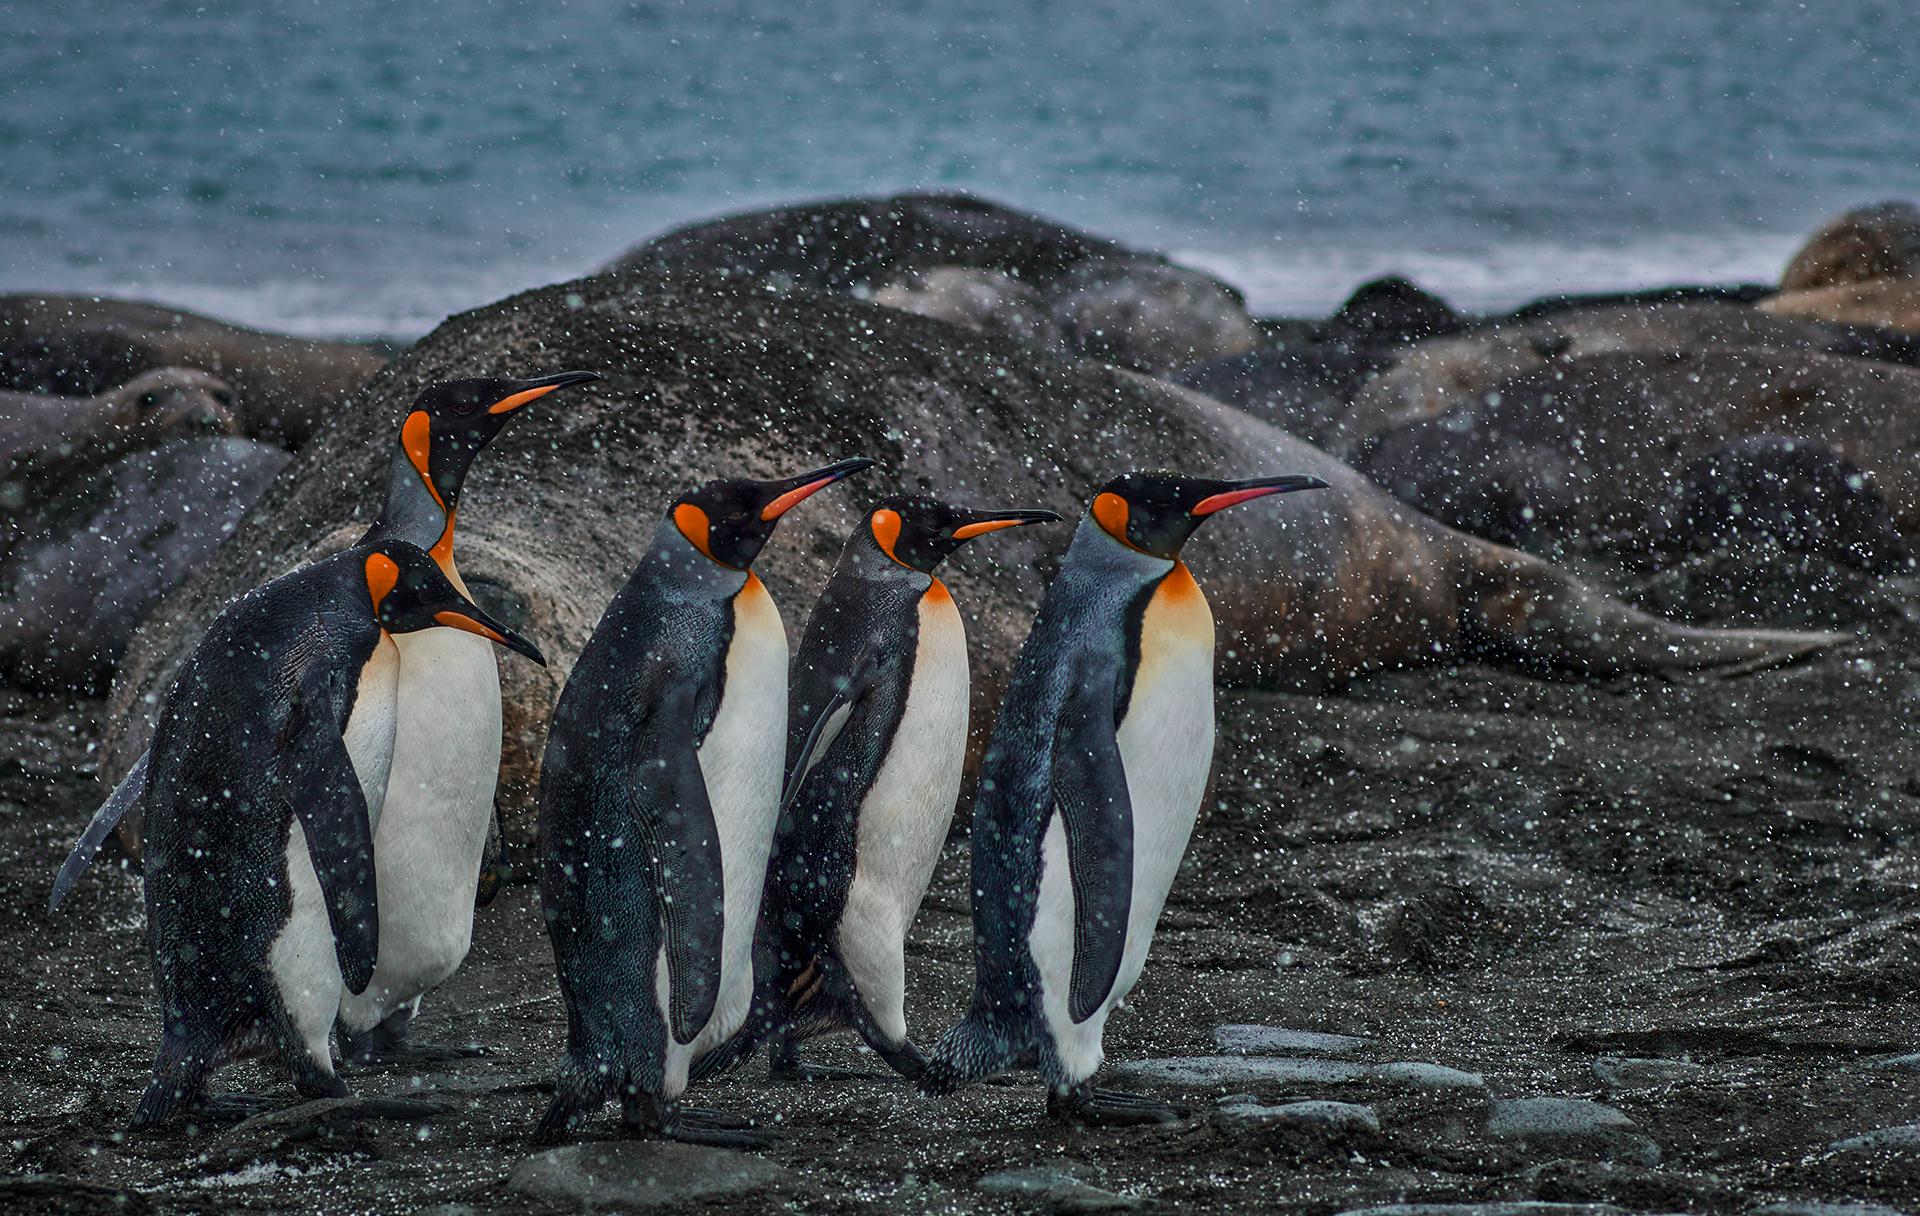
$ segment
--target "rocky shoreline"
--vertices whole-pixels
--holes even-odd
[[[1920,582],[1900,560],[1862,561],[1867,533],[1737,529],[1663,555],[1632,543],[1645,493],[1599,524],[1576,511],[1550,531],[1537,475],[1452,522],[1543,522],[1511,537],[1628,605],[1701,624],[1844,630],[1858,639],[1800,662],[1731,678],[1656,672],[1571,676],[1464,652],[1445,664],[1366,665],[1335,682],[1270,681],[1224,694],[1213,789],[1141,986],[1107,1038],[1113,1075],[1197,1108],[1194,1120],[1162,1131],[1069,1131],[1039,1121],[1026,1077],[933,1102],[879,1079],[779,1088],[752,1066],[720,1082],[726,1104],[783,1133],[776,1148],[751,1156],[597,1138],[539,1153],[526,1140],[565,1028],[532,889],[511,884],[479,915],[475,956],[422,1015],[422,1037],[488,1047],[481,1059],[347,1075],[358,1094],[420,1100],[412,1119],[373,1119],[353,1105],[310,1104],[202,1134],[131,1140],[118,1131],[148,1064],[152,1019],[136,876],[106,866],[55,916],[40,910],[60,856],[99,798],[103,738],[143,711],[132,682],[110,703],[57,692],[0,691],[0,900],[17,911],[0,925],[0,1120],[9,1126],[0,1208],[37,1211],[572,1211],[590,1207],[699,1211],[1248,1211],[1455,1213],[1763,1212],[1861,1216],[1920,1207],[1914,924],[1920,917],[1920,732],[1905,711],[1920,694]],[[865,298],[988,318],[948,350],[1075,370],[1069,351],[1164,372],[1315,443],[1365,404],[1435,409],[1400,426],[1487,415],[1486,395],[1630,352],[1596,397],[1645,382],[1703,348],[1823,371],[1808,392],[1736,411],[1688,459],[1738,433],[1770,434],[1781,410],[1840,419],[1826,439],[1876,490],[1896,541],[1913,527],[1902,482],[1914,335],[1897,328],[1805,321],[1807,292],[1906,292],[1902,217],[1882,209],[1822,235],[1841,254],[1803,258],[1779,295],[1728,292],[1552,305],[1493,320],[1464,318],[1406,285],[1382,284],[1312,324],[1251,319],[1253,350],[1233,351],[1230,288],[1057,227],[1014,240],[970,209],[879,200],[802,230],[865,244],[867,261],[807,243],[824,262],[777,260],[788,227],[725,230],[731,277],[786,276],[772,291],[834,319],[867,316]],[[378,425],[366,403],[295,452],[296,492],[275,488],[209,569],[234,581],[342,531],[316,467],[359,475],[340,455],[348,428]],[[970,991],[964,840],[952,841],[909,945],[909,1023],[922,1034],[947,1023]],[[524,532],[484,530],[512,494],[568,493],[510,448],[474,505],[476,552],[499,559]],[[580,627],[528,561],[499,560],[500,592],[562,639]],[[138,663],[157,663],[214,590],[184,583],[135,647]],[[884,367],[902,342],[937,353],[943,328],[878,320],[848,367]],[[1175,400],[1116,371],[1071,371],[1115,402]],[[758,458],[753,397],[743,391],[719,442]],[[1031,593],[1031,554],[981,629],[999,629]],[[505,312],[455,332],[544,346]],[[691,368],[642,365],[655,384],[695,375],[708,327],[682,337]],[[436,366],[431,351],[387,374],[381,402]],[[798,542],[775,576],[803,588],[818,557]],[[809,385],[773,344],[753,375]],[[1791,512],[1880,519],[1828,495]],[[867,420],[851,412],[810,435],[851,443]],[[956,598],[986,597],[994,570],[959,575]],[[701,451],[692,432],[649,437],[666,453]],[[241,1066],[232,1084],[274,1089],[273,1074]],[[553,425],[584,446],[588,413]],[[1674,415],[1729,398],[1704,388]],[[1867,378],[1884,394],[1823,390]],[[1841,426],[1869,399],[1871,428]],[[509,857],[527,840],[508,817]],[[664,243],[684,258],[698,232]]]

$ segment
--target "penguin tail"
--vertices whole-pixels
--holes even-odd
[[[917,1086],[924,1095],[933,1096],[947,1094],[1014,1064],[1016,1049],[975,1010],[945,1032],[929,1053],[917,1079]]]
[[[183,1110],[193,1107],[205,1098],[205,1081],[212,1067],[212,1052],[201,1049],[183,1037],[164,1033],[152,1070],[153,1075],[135,1108],[130,1124],[132,1130],[145,1130],[159,1125]]]

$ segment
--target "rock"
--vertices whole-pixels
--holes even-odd
[[[1920,276],[1920,208],[1903,201],[1889,201],[1850,210],[1823,225],[1791,259],[1779,284],[1783,293],[1879,280]]]
[[[1224,1051],[1246,1055],[1280,1055],[1292,1053],[1314,1056],[1351,1056],[1372,1045],[1372,1040],[1343,1035],[1249,1024],[1227,1024],[1214,1028],[1215,1044]]]
[[[1608,1056],[1597,1059],[1593,1066],[1596,1076],[1610,1087],[1621,1089],[1648,1088],[1687,1083],[1697,1079],[1707,1071],[1704,1065],[1689,1060],[1636,1058]]]
[[[1852,1203],[1833,1203],[1814,1201],[1788,1201],[1749,1209],[1745,1216],[1907,1216],[1896,1209],[1874,1204]]]
[[[1210,1088],[1252,1084],[1329,1085],[1366,1083],[1430,1089],[1483,1088],[1485,1079],[1478,1075],[1423,1062],[1395,1062],[1373,1065],[1341,1060],[1222,1055],[1163,1058],[1116,1065],[1113,1070],[1114,1077],[1147,1084]]]
[[[1399,345],[1457,332],[1465,327],[1465,320],[1443,300],[1406,279],[1393,276],[1368,281],[1357,288],[1316,333],[1321,342],[1358,342]]]
[[[148,303],[77,296],[0,296],[0,388],[67,395],[94,395],[152,368],[193,367],[226,381],[234,389],[234,407],[246,435],[299,449],[385,362],[365,348],[338,343],[318,342],[241,328],[178,309]]]
[[[1517,1203],[1407,1203],[1389,1204],[1383,1208],[1349,1208],[1339,1216],[1621,1216],[1625,1209],[1605,1203],[1551,1203],[1524,1200]]]
[[[754,1193],[782,1183],[789,1175],[781,1166],[757,1155],[666,1141],[646,1140],[612,1140],[563,1147],[531,1155],[516,1163],[507,1181],[508,1190],[545,1201],[584,1207],[658,1208]]]
[[[1150,373],[1169,371],[1211,359],[1253,350],[1261,337],[1239,294],[1201,273],[1170,265],[1146,264],[1130,259],[1088,262],[1067,275],[1051,304],[1051,314],[1075,349],[1087,355]]]
[[[1909,1154],[1920,1152],[1920,1124],[1887,1127],[1837,1141],[1829,1145],[1829,1151],[1837,1153],[1888,1153]]]
[[[1901,278],[1783,293],[1760,303],[1759,308],[1779,316],[1821,320],[1852,325],[1885,327],[1908,334],[1920,334],[1920,279]]]
[[[1049,1211],[1066,1214],[1086,1214],[1127,1210],[1140,1206],[1141,1200],[1109,1191],[1085,1181],[1071,1168],[1059,1166],[1033,1166],[994,1172],[977,1179],[976,1188],[990,1195],[1009,1196],[1036,1202]]]
[[[1769,621],[1816,627],[1856,630],[1899,626],[1913,617],[1914,607],[1901,581],[1887,579],[1825,557],[1789,552],[1773,544],[1733,547],[1702,554],[1686,554],[1652,575],[1635,591],[1635,601],[1653,612],[1699,622],[1736,623],[1755,620],[1763,612]]]
[[[1920,1053],[1912,1053],[1875,1061],[1870,1066],[1874,1068],[1906,1072],[1920,1072]]]
[[[163,596],[219,548],[291,458],[275,446],[237,438],[178,439],[113,461],[76,486],[12,519],[20,534],[0,561],[0,679],[31,689],[96,696],[104,692],[130,638]]]
[[[1647,1166],[1658,1165],[1660,1151],[1623,1112],[1600,1103],[1576,1099],[1538,1097],[1501,1100],[1493,1103],[1486,1131],[1495,1139],[1519,1142],[1527,1147],[1561,1155],[1620,1161]]]
[[[1243,1126],[1286,1125],[1343,1133],[1358,1131],[1377,1133],[1381,1127],[1373,1106],[1331,1101],[1303,1101],[1272,1105],[1240,1101],[1219,1106],[1216,1111],[1224,1123]]]

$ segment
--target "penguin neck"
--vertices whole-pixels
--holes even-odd
[[[684,599],[726,599],[737,595],[752,577],[751,572],[725,565],[706,555],[689,540],[669,516],[661,521],[640,569],[658,584]]]
[[[453,526],[460,489],[457,484],[436,491],[414,466],[403,447],[396,445],[389,473],[389,484],[381,514],[363,538],[366,542],[405,541],[429,552],[449,578],[459,585],[452,556]]]
[[[1061,576],[1084,577],[1101,581],[1146,586],[1158,581],[1173,571],[1179,564],[1177,560],[1152,555],[1119,542],[1089,514],[1080,521],[1062,565]]]
[[[864,579],[898,585],[907,585],[917,592],[925,592],[935,579],[933,575],[904,564],[884,551],[869,529],[863,527],[843,550],[841,564],[849,574]]]

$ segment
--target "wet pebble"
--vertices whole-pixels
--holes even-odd
[[[1018,1197],[1036,1202],[1046,1210],[1064,1214],[1085,1214],[1126,1210],[1140,1206],[1141,1200],[1110,1191],[1085,1180],[1071,1169],[1059,1166],[1032,1166],[994,1172],[981,1177],[975,1184],[977,1189],[987,1194]]]
[[[1887,1127],[1836,1141],[1829,1146],[1829,1151],[1839,1153],[1861,1153],[1884,1152],[1911,1153],[1920,1152],[1920,1123]]]
[[[1506,1099],[1493,1104],[1486,1128],[1490,1136],[1562,1155],[1651,1166],[1658,1163],[1661,1151],[1621,1110],[1588,1100],[1545,1097]]]
[[[753,1154],[663,1141],[619,1140],[569,1146],[537,1153],[517,1163],[507,1185],[514,1192],[557,1203],[569,1203],[584,1207],[653,1208],[754,1192],[782,1182],[788,1174],[780,1165]]]
[[[1604,1056],[1595,1060],[1593,1070],[1597,1077],[1608,1086],[1617,1089],[1649,1088],[1684,1083],[1699,1077],[1706,1071],[1705,1066],[1690,1060]]]
[[[1115,1077],[1146,1083],[1198,1087],[1220,1087],[1263,1083],[1282,1084],[1344,1084],[1367,1083],[1431,1089],[1483,1088],[1485,1080],[1479,1075],[1424,1062],[1394,1062],[1372,1065],[1350,1061],[1285,1057],[1221,1055],[1159,1058],[1116,1066]]]
[[[1332,1101],[1302,1101],[1268,1106],[1245,1098],[1220,1105],[1218,1111],[1221,1121],[1231,1126],[1289,1125],[1338,1132],[1364,1131],[1377,1133],[1380,1129],[1377,1113],[1372,1106]]]
[[[1373,1044],[1371,1040],[1352,1036],[1249,1024],[1228,1024],[1215,1027],[1214,1039],[1217,1046],[1225,1052],[1247,1055],[1293,1055],[1339,1057],[1356,1055]]]

